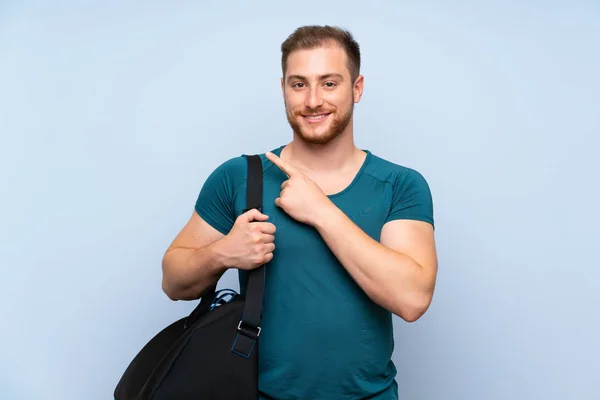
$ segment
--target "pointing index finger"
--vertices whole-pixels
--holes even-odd
[[[271,152],[266,152],[265,154],[267,158],[281,170],[290,177],[296,173],[295,169],[293,167]]]

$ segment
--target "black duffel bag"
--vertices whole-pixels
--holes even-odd
[[[264,265],[249,272],[246,295],[242,296],[230,289],[216,291],[216,285],[211,287],[202,297],[197,307],[187,316],[169,325],[152,338],[139,352],[128,366],[117,385],[114,394],[116,400],[214,400],[222,399],[258,400],[258,340],[261,330],[260,325],[264,288]],[[262,211],[262,194],[263,190],[262,163],[259,155],[247,155],[248,170],[247,201],[246,210],[254,208]]]

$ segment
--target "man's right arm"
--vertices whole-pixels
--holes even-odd
[[[226,257],[219,250],[219,243],[225,236],[206,222],[194,211],[189,220],[166,251],[162,263],[162,289],[171,300],[194,300],[200,298],[207,289],[216,283],[228,268]]]
[[[275,226],[266,220],[270,217],[253,208],[238,217],[229,233],[225,235],[214,228],[201,218],[196,211],[175,239],[164,255],[162,264],[163,272],[162,289],[171,300],[194,300],[200,298],[207,289],[215,284],[228,268],[251,270],[269,262],[273,258]]]

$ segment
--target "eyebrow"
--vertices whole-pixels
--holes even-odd
[[[337,78],[341,80],[343,80],[343,76],[341,74],[337,73],[331,73],[327,74],[321,75],[317,79],[322,80],[333,78]],[[294,79],[306,81],[308,79],[304,76],[300,75],[290,75],[287,80],[292,80]]]

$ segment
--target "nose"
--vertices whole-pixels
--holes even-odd
[[[308,108],[312,109],[316,109],[322,106],[323,104],[323,100],[318,86],[314,87],[313,87],[307,91],[307,96],[305,102],[305,106]]]

